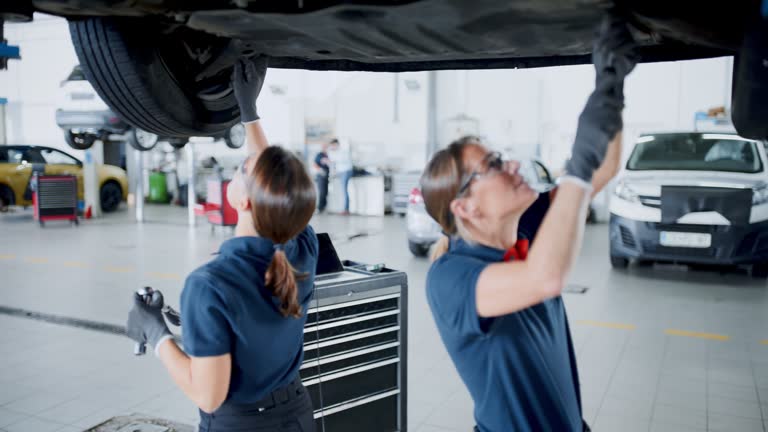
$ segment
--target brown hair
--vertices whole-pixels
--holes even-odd
[[[300,317],[302,313],[298,298],[297,278],[302,278],[306,275],[297,275],[281,246],[305,229],[315,210],[316,196],[315,187],[301,161],[291,153],[279,147],[271,146],[264,150],[258,159],[252,171],[248,188],[254,227],[261,237],[270,239],[275,245],[275,253],[265,275],[265,283],[267,287],[280,302],[280,312],[285,316]]]
[[[471,136],[465,136],[453,142],[446,148],[437,152],[429,162],[420,180],[420,184],[425,206],[428,213],[441,227],[445,236],[438,241],[433,250],[432,259],[435,260],[447,252],[450,241],[449,237],[458,234],[457,223],[450,207],[451,202],[456,198],[465,172],[463,164],[463,157],[464,149],[470,145],[480,145],[479,137]]]

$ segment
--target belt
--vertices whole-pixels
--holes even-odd
[[[255,406],[260,413],[286,403],[303,393],[304,387],[300,378],[296,378],[292,382],[281,388],[275,390],[260,400],[252,404],[248,404],[251,406]]]

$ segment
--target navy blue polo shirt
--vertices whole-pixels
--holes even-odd
[[[477,315],[475,292],[479,275],[489,264],[503,261],[505,251],[480,245],[472,245],[460,239],[453,239],[448,253],[439,258],[431,267],[427,277],[427,294],[429,304],[442,339],[475,404],[475,420],[481,432],[532,431],[581,431],[583,427],[577,370],[568,322],[562,298],[558,297],[509,315],[493,318],[482,318]],[[534,236],[548,207],[549,197],[546,193],[531,209],[524,226],[520,227],[521,234],[531,232]],[[515,281],[509,280],[509,290],[515,290]]]
[[[230,353],[232,357],[232,371],[229,391],[225,403],[252,403],[260,400],[273,391],[290,383],[298,374],[303,358],[303,335],[306,313],[301,318],[283,317],[279,310],[279,302],[265,286],[264,277],[274,253],[272,241],[259,237],[236,237],[226,241],[221,245],[219,253],[213,260],[197,269],[188,276],[181,297],[182,331],[184,350],[192,357],[216,356]],[[298,298],[305,313],[312,297],[316,264],[318,257],[318,241],[313,228],[309,226],[284,246],[287,257],[296,270],[309,276],[298,282]]]

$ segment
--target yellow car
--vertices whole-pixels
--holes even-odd
[[[32,194],[30,186],[30,182],[33,172],[37,172],[51,175],[77,175],[78,189],[78,200],[84,200],[82,162],[66,153],[56,149],[42,146],[14,145],[0,146],[0,208],[4,208],[10,205],[27,206],[32,206]],[[128,184],[126,172],[118,167],[107,165],[97,165],[97,172],[100,191],[100,200],[102,211],[107,212],[115,211],[128,195]]]

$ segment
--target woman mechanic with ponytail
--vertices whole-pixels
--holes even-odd
[[[303,335],[307,306],[311,298],[318,252],[317,236],[308,224],[315,209],[316,194],[314,185],[300,160],[287,151],[277,147],[270,147],[260,125],[255,103],[264,81],[267,65],[266,58],[241,59],[235,66],[233,86],[246,130],[249,155],[235,173],[227,191],[227,199],[239,214],[234,238],[224,241],[216,258],[191,273],[187,278],[181,297],[181,321],[183,325],[183,352],[174,342],[157,301],[147,306],[138,295],[129,316],[127,331],[130,338],[151,345],[177,385],[200,409],[200,432],[238,431],[303,432],[316,431],[311,401],[298,376],[303,357]]]
[[[450,237],[444,240],[427,277],[427,298],[441,337],[475,404],[476,431],[482,432],[533,431],[587,431],[589,427],[583,422],[577,368],[565,309],[560,295],[581,245],[587,207],[593,193],[604,186],[618,169],[624,79],[635,66],[632,38],[624,22],[610,13],[601,26],[593,51],[593,60],[596,71],[596,86],[580,116],[571,158],[554,197],[539,197],[517,174],[518,164],[503,160],[498,153],[488,151],[476,140],[458,141],[433,156],[420,182],[426,209]],[[540,217],[524,217],[534,203],[547,206]],[[530,247],[521,233],[535,240]]]

